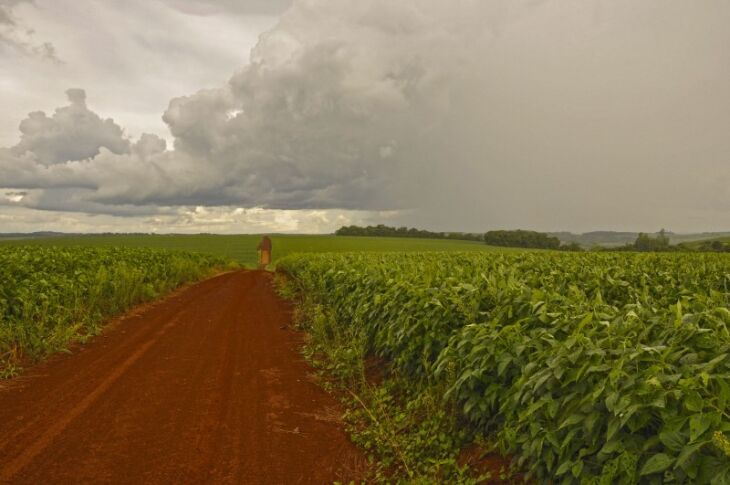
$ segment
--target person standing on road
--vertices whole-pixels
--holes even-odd
[[[259,260],[258,269],[266,269],[267,265],[271,264],[272,245],[272,241],[268,236],[264,236],[260,242],[257,248],[259,255]]]

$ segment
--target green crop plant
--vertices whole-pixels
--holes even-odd
[[[22,362],[38,360],[53,352],[65,349],[71,341],[80,341],[98,333],[105,319],[122,312],[136,304],[159,296],[186,282],[197,280],[212,273],[215,268],[226,266],[227,261],[219,257],[183,252],[172,252],[150,249],[17,246],[0,247],[0,377],[10,377],[18,372]]]
[[[382,357],[393,372],[407,377],[414,386],[442,388],[444,402],[458,402],[461,417],[455,426],[488,436],[529,478],[544,483],[730,483],[728,449],[730,422],[730,256],[721,254],[543,253],[416,253],[408,254],[331,254],[289,256],[278,263],[313,300],[326,307],[336,325],[358,329],[364,341],[364,354]]]

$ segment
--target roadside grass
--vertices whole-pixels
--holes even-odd
[[[257,262],[257,245],[262,235],[225,235],[199,234],[197,235],[101,235],[59,236],[18,240],[0,240],[0,248],[6,246],[29,245],[68,247],[78,246],[91,247],[137,247],[202,252],[234,260],[248,267],[255,267]],[[390,252],[397,251],[420,252],[443,251],[509,251],[514,249],[492,247],[479,242],[471,241],[405,238],[361,237],[325,235],[275,235],[271,236],[273,244],[273,263],[292,253],[349,252]]]

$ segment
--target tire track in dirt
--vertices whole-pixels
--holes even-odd
[[[363,477],[366,467],[366,460],[349,441],[335,418],[337,403],[308,378],[309,368],[298,353],[302,336],[290,328],[290,308],[274,293],[271,274],[254,270],[225,274],[185,289],[125,317],[77,354],[55,357],[0,389],[0,483],[328,483]]]

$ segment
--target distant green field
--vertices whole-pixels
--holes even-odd
[[[248,266],[255,266],[257,259],[256,248],[261,236],[254,235],[88,235],[84,236],[53,237],[32,239],[0,241],[0,245],[18,245],[22,244],[51,246],[130,247],[146,247],[194,251],[213,254],[233,259]],[[359,237],[322,235],[272,235],[274,261],[289,254],[304,252],[354,252],[367,251],[374,252],[407,251],[508,251],[510,249],[490,247],[480,242],[447,240],[399,238]]]

